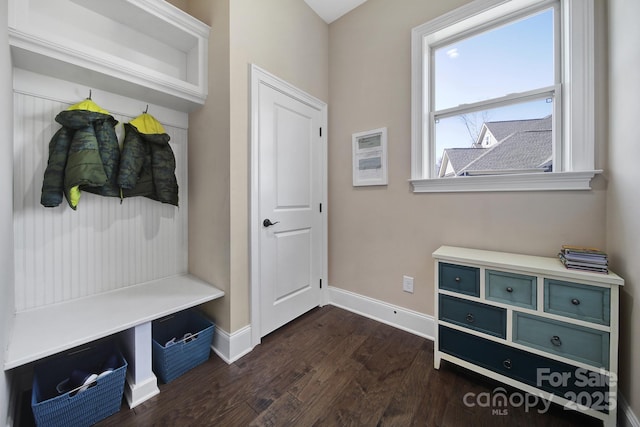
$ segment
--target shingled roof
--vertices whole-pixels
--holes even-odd
[[[552,128],[551,115],[540,119],[507,121],[486,122],[481,137],[487,132],[491,132],[498,142],[487,148],[453,148],[445,150],[444,155],[457,176],[497,172],[530,170],[550,171],[552,166]]]
[[[552,131],[552,125],[551,116],[546,116],[546,117],[539,119],[504,121],[500,121],[486,122],[485,125],[488,129],[498,141],[501,141],[517,132],[530,131],[539,131],[543,130],[548,131]]]
[[[446,150],[448,157],[448,159],[452,166],[455,171],[461,170],[484,154],[489,149],[475,148],[451,148]]]

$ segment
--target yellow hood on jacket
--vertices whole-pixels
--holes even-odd
[[[104,114],[109,115],[110,113],[98,106],[95,102],[90,99],[86,99],[82,101],[69,107],[67,110],[83,110],[100,113]]]
[[[162,134],[166,133],[161,123],[151,115],[147,113],[144,113],[139,116],[128,123],[137,129],[139,133],[148,134]]]

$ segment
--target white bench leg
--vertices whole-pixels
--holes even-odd
[[[123,342],[124,346],[123,350],[128,363],[127,379],[124,393],[130,408],[134,407],[156,395],[160,392],[157,383],[157,379],[152,370],[152,347],[151,322],[148,322],[122,332]]]

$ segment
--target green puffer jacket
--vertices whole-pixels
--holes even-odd
[[[122,197],[144,196],[160,202],[178,206],[178,186],[175,174],[176,163],[174,154],[169,144],[170,137],[159,122],[151,115],[145,113],[128,123],[124,124],[125,132],[121,161],[117,181],[122,190]]]
[[[60,205],[63,193],[71,209],[76,210],[82,190],[106,196],[119,196],[119,190],[116,182],[120,153],[115,127],[118,122],[107,112],[90,100],[86,100],[70,107],[56,116],[55,120],[63,126],[52,138],[49,145],[49,159],[44,175],[41,197],[41,204],[46,207],[54,207]]]

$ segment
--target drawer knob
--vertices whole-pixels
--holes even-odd
[[[576,305],[580,305],[580,300],[574,298],[574,299],[571,300],[571,302],[572,304],[578,306]]]
[[[461,278],[459,277],[455,277],[455,282],[460,282],[461,280]]]
[[[473,323],[474,321],[474,317],[472,313],[468,313],[466,316],[466,321],[469,323]]]
[[[507,287],[506,290],[506,292],[511,293],[513,292],[513,288],[511,287]]]
[[[512,363],[510,359],[507,359],[503,361],[503,366],[507,369],[511,369],[512,367]]]
[[[554,336],[550,339],[551,343],[555,346],[561,346],[562,344],[560,337],[556,335],[557,336]]]

